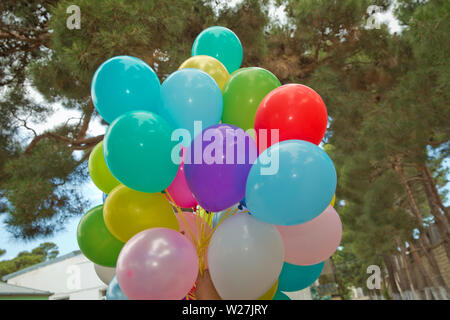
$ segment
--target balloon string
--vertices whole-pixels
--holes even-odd
[[[185,224],[191,237],[193,240],[197,248],[198,248],[198,244],[196,238],[197,237],[194,237],[193,233],[190,227],[186,221],[184,215],[184,214],[180,207],[177,205],[176,204],[167,189],[165,191],[170,199],[172,203],[175,207],[178,213],[182,219],[184,224]]]

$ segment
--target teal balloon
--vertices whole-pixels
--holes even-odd
[[[314,283],[319,277],[322,272],[324,266],[324,262],[319,263],[314,265],[307,266],[303,266],[295,265],[285,262],[284,263],[279,278],[278,291],[282,291],[289,292],[298,291],[308,287]]]
[[[105,61],[96,71],[93,77],[91,85],[91,95],[94,105],[99,113],[106,122],[111,123],[118,117],[127,112],[138,110],[155,111],[160,102],[160,83],[156,74],[152,68],[143,61],[137,58],[129,56],[118,56]]]
[[[243,58],[243,50],[241,42],[234,32],[227,28],[219,26],[213,26],[202,31],[196,38],[192,47],[192,56],[201,55],[205,55],[213,57],[220,61],[226,68],[230,74],[234,71],[240,68]]]
[[[291,300],[287,295],[280,291],[277,291],[272,299],[273,300]]]
[[[174,179],[178,169],[179,164],[172,160],[171,155],[177,143],[171,140],[171,136],[173,129],[168,122],[158,115],[151,112],[141,111],[127,113],[119,117],[110,125],[105,135],[103,144],[105,161],[109,169],[116,179],[126,186],[132,189],[143,192],[152,193],[160,192],[168,187]]]
[[[117,280],[117,276],[115,275],[109,284],[106,293],[106,299],[109,300],[128,300],[127,296],[125,295],[121,289]]]
[[[337,182],[336,170],[332,161],[326,153],[316,145],[306,141],[298,140],[287,140],[273,145],[262,153],[252,167],[247,179],[245,199],[247,207],[254,217],[270,224],[287,226],[301,224],[313,219],[322,213],[330,204],[335,193]],[[265,161],[269,160],[269,164]]]
[[[221,91],[215,80],[210,75],[203,71],[195,69],[181,69],[171,74],[163,83],[161,87],[161,92],[162,102],[158,109],[158,113],[167,120],[175,129],[182,128],[190,131],[190,139],[184,143],[187,148],[194,137],[194,121],[201,121],[203,129],[219,123],[222,117],[223,105],[223,99]]]

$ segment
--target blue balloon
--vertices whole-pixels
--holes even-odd
[[[276,290],[280,291],[291,292],[301,290],[308,287],[314,283],[319,277],[322,272],[325,261],[314,265],[307,266],[303,266],[295,265],[285,262],[284,262],[279,278],[278,289]]]
[[[102,193],[102,200],[104,204],[106,199],[108,195],[109,194],[103,193]]]
[[[109,300],[128,300],[127,296],[125,295],[121,289],[117,280],[117,276],[114,276],[110,283],[109,284],[106,293],[106,299]]]
[[[196,38],[192,47],[192,56],[201,55],[205,55],[214,57],[222,63],[230,74],[234,71],[240,68],[243,58],[243,50],[241,42],[234,32],[227,28],[219,26],[213,26],[202,31]]]
[[[306,141],[296,140],[286,140],[271,146],[260,155],[250,171],[247,182],[245,198],[247,207],[254,217],[270,224],[287,226],[301,224],[313,219],[322,213],[329,205],[335,193],[337,181],[336,171],[332,161],[326,153],[316,145]],[[266,162],[270,158],[270,165]]]
[[[168,187],[174,179],[178,170],[179,164],[175,162],[178,159],[172,159],[173,151],[177,145],[177,141],[172,141],[171,136],[173,129],[168,122],[158,115],[150,112],[142,111],[128,112],[116,119],[109,127],[105,135],[103,142],[103,150],[106,163],[109,169],[116,179],[126,186],[134,190],[143,192],[152,193],[160,192]]]
[[[277,290],[273,298],[271,299],[274,300],[291,300],[287,295],[282,292]]]
[[[93,77],[91,85],[91,95],[94,105],[99,113],[107,123],[111,123],[119,116],[129,111],[142,110],[155,112],[160,102],[160,83],[156,74],[152,68],[143,61],[137,58],[129,56],[118,56],[105,61],[96,71]]]
[[[162,101],[158,109],[158,113],[167,120],[176,129],[181,128],[189,130],[191,139],[183,143],[187,148],[194,137],[194,121],[202,121],[202,128],[205,129],[211,126],[218,124],[221,120],[223,108],[223,99],[221,91],[214,79],[208,74],[200,70],[187,68],[179,70],[171,74],[163,83],[161,87],[161,93]]]

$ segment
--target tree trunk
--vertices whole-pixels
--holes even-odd
[[[447,296],[448,288],[443,277],[436,259],[432,251],[431,245],[427,236],[424,233],[423,237],[422,234],[418,242],[426,257],[435,275],[434,280],[435,280],[437,285],[437,289],[443,288],[445,292],[445,293],[442,297],[443,300],[447,300]]]
[[[443,278],[436,260],[431,250],[431,244],[426,233],[422,232],[420,236],[422,241],[421,245],[425,255],[433,271],[436,276],[437,288],[441,287],[445,289],[446,292],[448,292],[447,286]],[[422,216],[419,210],[412,191],[404,174],[403,169],[404,168],[400,165],[400,161],[397,157],[394,166],[394,167],[400,178],[401,183],[404,187],[407,194],[410,207],[412,211],[416,217],[419,228],[422,229],[423,225],[423,221]]]
[[[444,247],[446,252],[447,258],[450,259],[450,231],[447,221],[434,200],[431,189],[430,185],[426,181],[422,181],[427,200],[431,210],[432,215],[435,219],[435,223],[437,228],[439,232],[440,237],[443,242]]]
[[[418,253],[416,248],[412,240],[411,242],[410,240],[409,245],[411,249],[411,253],[422,276],[425,284],[425,286],[424,290],[426,291],[427,288],[429,288],[433,287],[433,284],[424,266],[422,259]]]
[[[400,300],[401,298],[400,292],[396,282],[395,279],[395,275],[391,257],[387,254],[383,254],[383,258],[386,268],[388,272],[389,283],[392,291],[394,301],[395,300]]]
[[[436,202],[439,207],[440,207],[447,219],[447,221],[450,225],[450,211],[442,202],[442,200],[436,187],[436,183],[435,183],[431,173],[427,166],[424,166],[424,170],[423,171],[428,182],[430,186]]]
[[[406,247],[405,245],[401,245],[401,243],[398,239],[397,242],[401,250],[401,256],[407,278],[409,281],[409,288],[413,294],[414,298],[422,299],[422,296],[420,292],[416,290],[415,285],[413,279],[411,275],[411,268],[409,260],[407,256],[406,255]]]
[[[343,301],[345,298],[343,292],[347,291],[346,290],[346,288],[341,288],[342,286],[339,282],[337,276],[336,266],[332,258],[332,257],[329,258],[332,270],[333,276],[334,281],[338,287],[338,295]]]
[[[423,226],[422,219],[423,221],[422,216],[415,200],[411,189],[406,178],[402,167],[398,158],[396,158],[396,160],[394,164],[394,168],[398,175],[407,195],[409,204],[412,211],[418,222],[419,226]]]

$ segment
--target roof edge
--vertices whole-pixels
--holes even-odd
[[[53,264],[57,262],[65,260],[76,256],[82,254],[81,250],[76,250],[69,253],[53,259],[36,264],[9,274],[2,277],[2,280],[6,282],[8,280],[15,277],[40,268],[49,265]]]

